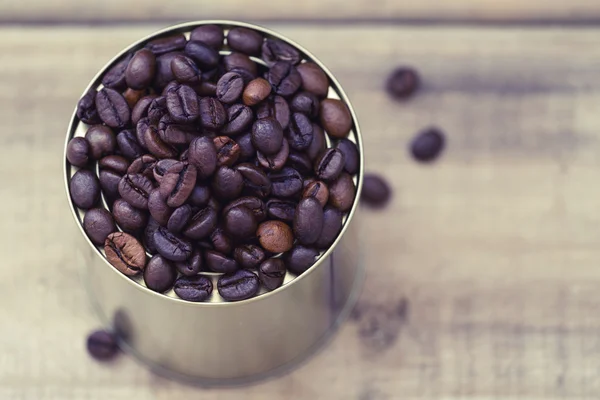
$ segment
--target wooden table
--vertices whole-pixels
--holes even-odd
[[[0,0],[0,94],[2,203],[0,290],[5,296],[0,307],[0,399],[21,400],[271,399],[379,400],[404,399],[596,399],[600,394],[600,203],[597,186],[600,181],[600,7],[596,1],[422,1],[295,1],[295,8],[267,0],[204,2],[177,0],[163,3],[68,0],[57,2]],[[72,257],[75,231],[66,203],[60,169],[65,128],[75,103],[87,82],[114,53],[140,37],[178,20],[225,17],[261,22],[310,48],[337,75],[356,108],[364,134],[368,169],[386,175],[394,189],[394,199],[385,211],[367,211],[363,221],[369,271],[361,300],[352,318],[326,349],[290,375],[244,388],[200,390],[156,377],[126,356],[109,365],[89,360],[84,347],[86,333],[97,326]],[[436,124],[448,134],[448,148],[434,165],[418,165],[407,155],[407,143],[419,128]],[[423,74],[424,90],[408,102],[392,102],[381,88],[390,71],[400,65],[414,65]]]

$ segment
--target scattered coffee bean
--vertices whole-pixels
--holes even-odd
[[[420,79],[418,73],[413,69],[409,67],[401,67],[392,72],[387,81],[386,86],[388,93],[392,96],[398,99],[402,99],[410,97],[420,86]]]
[[[428,128],[420,132],[412,141],[410,147],[413,156],[417,161],[424,162],[430,162],[437,158],[445,146],[445,138],[443,133],[439,129],[432,127],[433,128]]]
[[[388,184],[384,178],[375,174],[365,174],[362,187],[361,198],[366,204],[376,207],[380,207],[386,204],[389,200],[391,196],[391,190]]]
[[[71,198],[76,206],[83,209],[88,209],[94,207],[98,202],[100,198],[100,185],[98,179],[94,173],[88,170],[80,169],[74,174],[69,183],[69,187]]]
[[[305,272],[309,267],[313,265],[315,261],[319,254],[319,251],[313,248],[300,245],[296,245],[290,252],[286,254],[285,258],[286,264],[289,270],[294,274],[299,275]]]
[[[253,297],[258,291],[260,287],[258,277],[253,273],[247,270],[238,270],[236,273],[225,275],[219,278],[217,285],[219,293],[226,301],[241,301]]]
[[[116,226],[113,217],[110,212],[102,208],[94,208],[87,211],[85,214],[83,222],[83,227],[86,233],[92,242],[97,245],[103,245],[108,235],[116,231]]]
[[[286,223],[279,221],[272,220],[261,223],[257,229],[256,234],[262,247],[266,250],[272,253],[281,253],[290,250],[293,244],[293,233],[290,227]]]
[[[135,237],[123,232],[115,232],[108,235],[104,245],[107,261],[123,274],[130,276],[134,275],[142,271],[146,265],[146,255],[143,247]]]
[[[259,278],[263,285],[269,290],[274,290],[282,285],[285,277],[286,272],[286,268],[285,264],[283,260],[279,258],[272,258],[265,261],[260,265],[259,270]]]
[[[182,299],[193,302],[201,302],[207,300],[211,295],[213,288],[212,283],[209,278],[201,275],[194,276],[182,276],[175,281],[174,288],[175,293]]]
[[[176,278],[176,274],[174,266],[170,261],[159,255],[156,255],[151,258],[143,272],[144,281],[147,287],[152,290],[161,293],[171,289]]]
[[[118,342],[115,335],[107,331],[101,330],[92,333],[88,336],[86,345],[89,354],[94,358],[100,361],[107,361],[113,359],[119,352]]]
[[[85,138],[81,137],[75,137],[68,143],[66,156],[68,161],[73,165],[79,167],[85,167],[88,163],[90,159],[90,146],[88,142]]]

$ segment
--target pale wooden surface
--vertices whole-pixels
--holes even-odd
[[[83,338],[96,324],[78,275],[81,266],[73,264],[71,244],[76,233],[67,208],[60,170],[64,131],[76,100],[91,77],[116,51],[160,26],[0,28],[0,98],[2,195],[0,248],[4,262],[0,270],[0,292],[5,295],[0,307],[0,399],[70,400],[189,399],[227,400],[316,399],[336,400],[465,399],[597,399],[600,393],[600,266],[600,203],[597,190],[600,173],[600,79],[600,29],[521,29],[343,26],[331,27],[271,25],[313,51],[339,77],[355,106],[364,132],[368,169],[386,174],[396,193],[386,211],[366,212],[362,221],[369,270],[359,308],[327,349],[287,376],[241,389],[200,390],[155,377],[126,356],[109,366],[96,363],[86,356]],[[412,162],[405,148],[414,131],[430,124],[440,125],[448,134],[448,149],[436,164],[425,166]],[[415,65],[422,73],[425,89],[409,103],[389,101],[381,87],[390,70],[401,63]]]

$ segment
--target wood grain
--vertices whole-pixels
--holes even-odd
[[[113,54],[132,41],[153,31],[158,26],[75,28],[1,28],[0,98],[2,195],[0,249],[5,261],[0,271],[0,290],[5,296],[0,309],[3,333],[0,337],[0,399],[96,400],[201,398],[211,400],[318,399],[339,400],[446,399],[595,399],[600,391],[600,320],[597,311],[600,306],[598,181],[600,145],[598,106],[600,99],[600,29],[484,29],[393,27],[324,27],[283,25],[273,27],[309,48],[331,68],[346,89],[359,115],[365,140],[368,169],[386,175],[394,189],[394,199],[385,211],[365,211],[363,221],[368,274],[361,301],[353,317],[325,350],[289,375],[244,388],[202,390],[157,378],[126,356],[109,366],[89,360],[83,347],[86,333],[97,326],[83,290],[71,243],[76,232],[67,208],[60,169],[64,134],[73,106],[87,82]],[[411,160],[405,148],[416,130],[434,124],[447,132],[448,148],[434,165],[419,165]],[[424,89],[410,102],[392,102],[381,88],[395,65],[415,65],[423,75]]]

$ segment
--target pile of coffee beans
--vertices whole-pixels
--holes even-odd
[[[356,198],[355,178],[360,168],[360,154],[351,131],[354,123],[347,105],[333,94],[328,77],[318,65],[305,59],[291,44],[245,27],[224,28],[216,25],[202,25],[188,35],[178,34],[152,40],[136,51],[123,56],[101,77],[101,86],[88,92],[78,103],[76,114],[87,131],[68,142],[67,160],[76,170],[69,183],[72,202],[85,213],[82,224],[90,240],[104,250],[107,260],[126,276],[142,276],[148,289],[173,294],[187,301],[207,301],[213,293],[213,281],[207,272],[219,273],[216,290],[225,301],[239,301],[255,296],[261,290],[272,290],[282,285],[289,271],[294,277],[306,271],[335,240]]]

